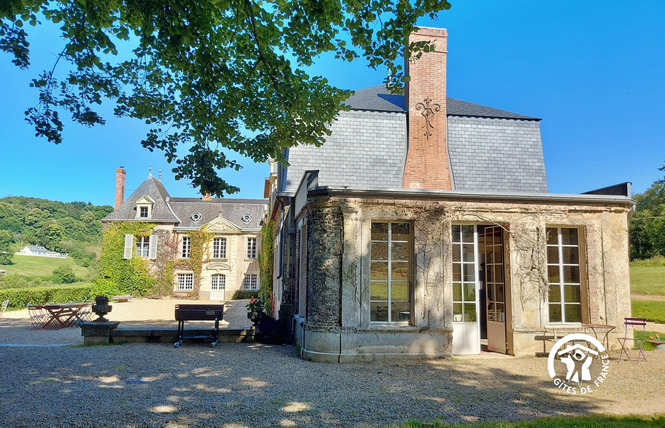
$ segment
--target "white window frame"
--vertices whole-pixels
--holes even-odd
[[[243,285],[242,286],[244,291],[258,291],[259,289],[259,285],[258,274],[254,273],[249,273],[251,274],[245,274],[243,281]]]
[[[142,218],[149,218],[149,206],[145,205],[141,206],[138,206],[139,213],[139,217]]]
[[[549,258],[549,250],[547,255],[548,281],[548,295],[546,311],[546,318],[549,324],[556,324],[579,325],[584,322],[585,316],[584,306],[585,298],[585,290],[583,286],[584,276],[582,256],[582,235],[580,227],[570,226],[548,226],[545,231],[556,230],[557,240],[556,244],[547,244],[547,249],[556,247],[559,261],[552,263]],[[566,321],[566,305],[575,305],[580,307],[580,317],[579,321]],[[577,234],[577,244],[563,244],[562,229],[568,229],[575,230]],[[575,286],[579,287],[579,302],[565,300],[565,286]],[[565,267],[578,267],[579,282],[566,282],[564,271]],[[564,257],[563,252],[565,248],[577,248],[577,263],[564,263]],[[560,307],[561,321],[554,321],[550,319],[550,307],[555,305]],[[550,286],[559,286],[559,302],[550,302]],[[549,269],[552,267],[558,267],[558,282],[549,282]]]
[[[225,290],[226,284],[226,275],[222,274],[213,274],[211,277],[211,290]]]
[[[214,237],[213,240],[213,244],[212,246],[213,252],[212,259],[227,259],[227,238],[223,237]]]
[[[257,253],[258,241],[257,237],[248,237],[247,240],[247,259],[252,260],[257,258]]]
[[[124,250],[123,259],[131,259],[134,255],[134,251],[136,251],[135,257],[147,258],[153,260],[157,259],[157,248],[158,236],[154,234],[147,236],[140,236],[136,238],[136,244],[134,235],[130,234],[125,234]],[[142,250],[145,251],[145,241],[147,238],[147,254],[145,254],[141,251],[139,251],[139,242],[142,246]]]
[[[150,251],[150,236],[136,236],[136,256],[139,257],[148,258]]]
[[[181,240],[180,253],[180,258],[190,258],[191,256],[191,237],[189,236],[183,236]]]
[[[194,277],[193,273],[183,272],[185,273],[177,273],[176,278],[175,291],[180,292],[192,292],[194,283]]]

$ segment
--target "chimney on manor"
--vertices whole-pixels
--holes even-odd
[[[115,197],[114,210],[118,210],[124,201],[125,180],[126,172],[122,166],[116,169]]]
[[[420,58],[405,59],[405,73],[410,76],[410,81],[405,84],[405,105],[408,110],[408,149],[402,187],[410,189],[417,188],[443,190],[453,190],[447,151],[446,67],[447,61],[447,30],[443,29],[420,27],[408,37],[408,44],[420,41],[430,41],[434,49],[429,52],[423,52]]]

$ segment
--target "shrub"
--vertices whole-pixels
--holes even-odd
[[[74,273],[72,267],[68,265],[63,265],[58,267],[53,270],[53,275],[60,279],[61,283],[69,284],[75,282],[76,278]]]
[[[257,298],[259,293],[258,291],[237,290],[233,295],[231,299],[234,300],[239,300],[246,299]]]
[[[637,259],[630,262],[630,266],[651,267],[658,267],[665,266],[665,256],[658,255],[647,259]]]
[[[117,295],[121,295],[126,294],[124,289],[118,286],[114,281],[107,279],[96,279],[92,284],[90,288],[90,299],[94,299],[97,295],[104,295],[109,297]]]
[[[23,309],[29,304],[77,302],[89,300],[91,284],[81,284],[70,286],[52,286],[4,289],[0,291],[0,301],[9,300],[9,307]]]

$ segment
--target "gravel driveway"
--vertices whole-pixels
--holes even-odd
[[[296,358],[294,347],[254,344],[220,344],[215,348],[200,344],[187,344],[177,349],[168,344],[134,344],[90,347],[76,346],[32,346],[4,341],[16,329],[32,332],[26,327],[19,327],[16,319],[0,320],[0,360],[3,366],[0,399],[0,427],[39,426],[156,426],[218,426],[222,427],[307,426],[382,426],[408,420],[462,422],[486,420],[517,420],[552,415],[572,415],[594,413],[644,414],[665,413],[665,352],[647,352],[648,362],[635,363],[611,361],[609,375],[603,386],[589,395],[570,395],[556,388],[547,374],[545,358],[515,358],[490,354],[469,358],[455,358],[423,362],[338,364],[313,363]],[[72,333],[74,329],[38,333]]]

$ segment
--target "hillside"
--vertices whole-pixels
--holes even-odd
[[[96,257],[96,250],[100,247],[102,225],[100,220],[114,210],[111,206],[97,206],[83,202],[70,202],[66,203],[36,198],[13,196],[0,199],[0,245],[4,245],[8,248],[0,248],[0,252],[5,251],[13,253],[27,245],[41,245],[50,250],[67,253],[71,256],[76,263],[82,266],[89,266]]]

